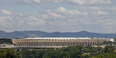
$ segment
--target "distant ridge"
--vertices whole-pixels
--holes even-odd
[[[116,34],[109,34],[95,33],[86,31],[76,32],[54,32],[50,33],[42,31],[20,31],[8,32],[0,31],[0,38],[21,38],[34,37],[88,37],[95,38],[93,37],[102,38],[116,38]]]

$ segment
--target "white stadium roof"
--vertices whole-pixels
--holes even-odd
[[[90,39],[92,38],[84,37],[86,38],[77,37],[79,38],[69,37],[37,37],[33,38],[23,38],[26,39]]]

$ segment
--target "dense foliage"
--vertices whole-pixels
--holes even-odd
[[[17,55],[15,54],[17,54],[15,50],[13,49],[0,49],[0,58],[17,58]]]
[[[12,44],[12,40],[7,38],[0,38],[0,44]]]
[[[98,47],[84,46],[73,46],[75,47],[70,47],[55,49],[14,49],[16,50],[12,49],[0,49],[0,58],[18,58],[16,57],[21,58],[116,58],[116,53],[115,55],[116,51],[116,48],[113,46],[107,46],[104,48]]]

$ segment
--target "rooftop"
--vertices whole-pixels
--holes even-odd
[[[92,39],[90,38],[86,37],[84,38],[83,38],[79,37],[81,38],[69,37],[37,37],[35,38],[23,38],[26,39]]]

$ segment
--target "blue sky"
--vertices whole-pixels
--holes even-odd
[[[0,0],[0,30],[11,32],[14,31],[34,30],[39,30],[49,32],[77,32],[85,30],[87,31],[101,33],[116,33],[116,0]]]

